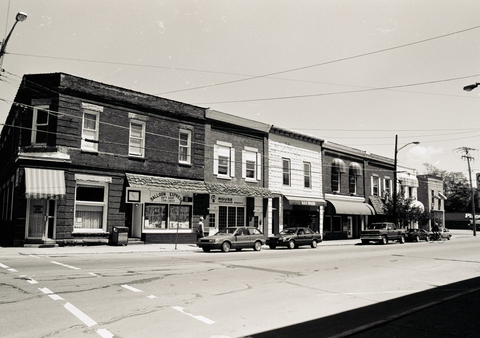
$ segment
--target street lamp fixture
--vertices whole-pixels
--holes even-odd
[[[22,12],[18,12],[15,19],[16,20],[9,33],[5,39],[2,42],[0,49],[0,76],[3,71],[2,65],[3,63],[3,58],[5,53],[7,44],[12,34],[12,33],[18,22],[22,22],[26,20],[27,16],[27,14]]]
[[[467,91],[468,92],[469,92],[476,88],[480,85],[480,83],[476,83],[474,84],[468,85],[463,88],[463,90]]]
[[[395,135],[395,143],[394,164],[394,168],[393,189],[393,221],[397,226],[397,156],[399,151],[409,145],[413,144],[417,145],[421,143],[417,141],[407,143],[398,149],[398,135]]]

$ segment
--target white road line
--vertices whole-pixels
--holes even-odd
[[[51,261],[51,263],[59,265],[65,267],[76,270],[80,270],[81,268],[76,267],[65,264],[59,262],[53,261]]]
[[[41,258],[39,256],[31,254],[31,255],[28,256],[30,257],[37,258]]]
[[[154,295],[150,295],[148,296],[147,297],[147,298],[152,299],[154,299],[158,297]]]
[[[96,325],[97,323],[83,312],[70,303],[67,302],[64,306],[65,308],[79,319],[86,325],[89,327]]]
[[[172,307],[172,308],[189,316],[196,319],[201,321],[209,325],[216,323],[214,321],[207,318],[199,315],[195,315],[185,312],[183,308],[178,306],[174,306],[176,307]]]
[[[10,267],[6,265],[5,265],[1,263],[0,262],[0,267],[7,269]]]
[[[27,282],[31,284],[37,284],[38,282],[30,278],[31,279],[27,279]]]
[[[54,294],[52,293],[54,292],[49,289],[45,287],[46,288],[39,288],[39,290],[43,292],[45,294]]]
[[[96,332],[103,338],[110,338],[114,337],[114,335],[106,329],[98,329]]]
[[[131,291],[136,292],[142,292],[144,291],[140,290],[128,285],[120,285],[123,287]]]
[[[57,300],[64,300],[62,297],[56,294],[51,294],[53,295],[49,295],[49,297],[56,301]]]
[[[89,274],[96,277],[100,277],[101,276],[95,273],[91,272]]]
[[[19,271],[13,268],[10,268],[6,270],[9,270],[7,271],[13,272],[17,272]]]

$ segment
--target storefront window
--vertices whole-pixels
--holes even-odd
[[[77,184],[76,190],[75,211],[75,222],[74,229],[95,230],[104,230],[107,201],[107,185],[95,185]]]
[[[158,204],[145,204],[145,222],[144,226],[145,230],[173,229],[191,229],[191,205],[180,205]]]
[[[334,217],[332,218],[333,222],[333,232],[341,232],[342,230],[341,217]]]
[[[177,227],[180,229],[189,229],[190,227],[190,214],[191,206],[187,206],[171,205],[170,208],[170,215],[169,217],[170,229],[176,229]]]
[[[245,225],[245,208],[241,207],[219,206],[219,228],[232,227],[241,227]]]
[[[167,211],[168,205],[160,204],[145,204],[145,229],[167,229]]]

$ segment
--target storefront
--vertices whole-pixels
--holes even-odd
[[[130,226],[131,237],[140,238],[147,243],[154,243],[195,242],[195,221],[206,214],[208,208],[204,207],[208,192],[203,181],[197,181],[131,174],[126,174],[128,185],[126,189],[126,202],[130,207],[131,212],[127,215]]]
[[[323,221],[322,223],[323,217],[324,207],[327,203],[321,198],[306,197],[300,196],[284,195],[282,199],[283,219],[283,228],[298,226],[306,226],[315,231],[322,233]]]
[[[360,232],[368,222],[368,217],[375,215],[374,209],[371,205],[364,203],[364,198],[350,197],[343,197],[337,198],[334,196],[326,196],[327,205],[325,213],[324,228],[325,239],[334,239],[359,238]]]

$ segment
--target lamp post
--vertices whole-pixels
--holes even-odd
[[[5,39],[2,42],[0,49],[0,76],[3,71],[2,65],[3,63],[3,59],[6,49],[7,44],[14,29],[18,22],[22,22],[26,20],[27,16],[27,14],[22,12],[18,12],[15,19],[16,20],[9,33]]]
[[[415,144],[417,145],[421,143],[417,141],[411,142],[410,142],[406,144],[399,148],[398,147],[398,135],[395,135],[395,147],[394,160],[394,164],[393,195],[393,221],[397,226],[397,156],[399,151],[407,146],[411,144]]]

